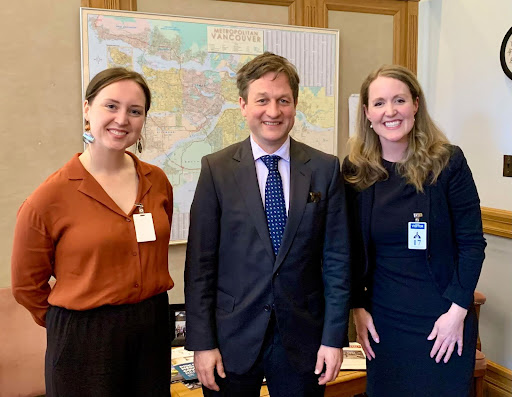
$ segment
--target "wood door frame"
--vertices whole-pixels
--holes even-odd
[[[311,0],[316,2],[318,7],[317,18],[315,22],[315,26],[326,28],[328,27],[328,11],[338,11],[389,15],[393,17],[393,63],[402,65],[417,73],[418,26],[418,0],[366,0],[362,1],[354,0]]]
[[[137,11],[137,0],[81,0],[81,7],[99,8],[106,9],[120,10],[131,11]]]
[[[418,0],[218,0],[222,1],[230,1],[244,3],[284,6],[288,7],[289,18],[288,23],[292,25],[326,28],[328,27],[328,11],[358,12],[393,16],[393,63],[406,66],[416,74],[417,70],[418,26]]]
[[[288,24],[292,25],[301,26],[313,26],[305,24],[306,14],[310,17],[309,12],[311,11],[311,7],[305,4],[310,2],[310,0],[216,0],[219,1],[227,1],[252,4],[269,5],[283,6],[288,8]]]

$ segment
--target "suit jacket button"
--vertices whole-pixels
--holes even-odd
[[[271,305],[268,304],[264,306],[264,310],[268,312],[269,311],[271,311]]]

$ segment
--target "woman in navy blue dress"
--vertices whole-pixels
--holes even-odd
[[[469,168],[461,149],[450,144],[445,136],[434,124],[427,112],[424,94],[415,76],[403,66],[383,66],[369,75],[361,87],[357,134],[350,142],[350,153],[343,167],[352,219],[354,264],[352,304],[358,339],[367,355],[367,394],[371,397],[382,397],[398,395],[436,397],[469,396],[474,365],[477,334],[477,319],[471,304],[484,258],[485,240],[483,236],[478,194]]]

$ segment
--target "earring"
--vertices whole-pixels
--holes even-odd
[[[370,128],[373,129],[373,125],[374,124],[370,123]]]
[[[95,140],[95,138],[89,133],[90,129],[90,125],[88,121],[86,121],[86,125],[85,125],[83,134],[82,136],[84,143],[89,144],[93,143]]]
[[[95,140],[95,138],[91,135],[86,132],[84,132],[82,136],[84,143],[89,144],[93,143]]]
[[[140,137],[137,143],[137,149],[139,153],[142,153],[143,149],[142,140]]]

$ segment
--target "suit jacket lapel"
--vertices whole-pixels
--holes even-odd
[[[235,179],[237,183],[240,192],[245,202],[252,220],[269,256],[274,260],[274,254],[269,234],[267,222],[259,188],[252,151],[249,138],[242,142],[239,148],[233,157],[235,161],[234,170]]]
[[[370,246],[370,238],[371,216],[373,207],[375,187],[375,183],[368,188],[362,191],[359,196],[360,202],[359,204],[361,224],[361,230],[363,238],[364,248],[364,252],[368,253]],[[369,267],[369,261],[368,255],[365,255],[365,270],[367,271]]]
[[[424,194],[418,194],[419,200],[419,206],[424,216],[419,220],[427,223],[427,248],[425,252],[427,263],[430,267],[430,260],[429,262],[430,252],[430,245],[432,233],[431,226],[430,218],[431,210],[431,201],[432,189],[436,188],[436,185],[431,185],[426,183],[424,186],[425,191]],[[443,188],[442,187],[438,179],[437,183],[437,187]]]
[[[276,272],[286,256],[291,246],[301,220],[306,206],[311,180],[311,169],[306,165],[310,158],[302,148],[292,139],[290,139],[290,199],[288,217],[281,245],[274,266],[274,272]]]

